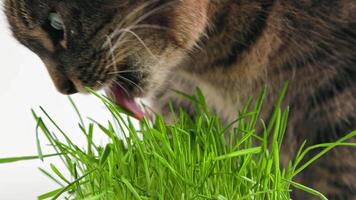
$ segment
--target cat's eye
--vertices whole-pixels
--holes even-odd
[[[59,45],[63,47],[65,49],[67,48],[66,29],[62,16],[57,12],[51,12],[49,15],[47,21],[46,19],[46,23],[43,24],[43,28],[48,34],[54,45]]]
[[[57,13],[53,12],[51,14],[50,12],[49,18],[48,18],[52,27],[53,28],[57,30],[64,30],[65,27],[64,26],[63,20],[61,16]]]

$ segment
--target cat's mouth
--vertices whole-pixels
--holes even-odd
[[[113,101],[118,105],[124,109],[132,114],[136,119],[141,120],[145,117],[151,118],[150,117],[149,113],[144,111],[142,107],[136,102],[134,96],[127,92],[123,87],[118,84],[114,84],[107,88],[106,92],[111,99]]]

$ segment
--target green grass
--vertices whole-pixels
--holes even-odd
[[[196,105],[198,115],[194,120],[183,111],[175,113],[177,123],[167,124],[161,116],[156,116],[156,120],[152,123],[146,120],[142,121],[139,128],[135,127],[131,120],[124,115],[122,110],[104,97],[94,93],[104,104],[112,114],[114,118],[106,124],[100,124],[92,120],[87,125],[72,101],[80,120],[78,131],[82,133],[87,143],[86,147],[79,147],[69,138],[73,133],[65,133],[55,122],[45,110],[41,108],[41,117],[33,111],[33,115],[38,123],[37,144],[39,156],[0,159],[0,164],[25,160],[38,159],[55,156],[59,156],[67,168],[67,172],[60,171],[57,166],[50,164],[51,171],[40,170],[50,179],[58,183],[58,189],[39,196],[39,199],[86,199],[90,200],[103,199],[177,199],[181,200],[194,199],[212,199],[216,200],[235,199],[290,199],[291,191],[296,189],[303,190],[317,196],[321,199],[326,199],[321,193],[294,182],[293,178],[313,162],[336,146],[356,146],[345,141],[355,136],[356,132],[351,133],[335,143],[317,145],[310,147],[301,147],[295,159],[285,169],[280,166],[280,149],[287,123],[289,108],[281,109],[281,103],[286,90],[284,89],[280,98],[276,103],[274,112],[270,121],[266,124],[260,120],[260,113],[266,92],[263,92],[257,100],[248,102],[237,116],[237,120],[225,127],[220,119],[208,110],[201,92],[192,97],[186,96]],[[41,148],[40,133],[44,135],[55,151],[55,154],[43,155]],[[106,145],[102,146],[94,142],[94,134],[99,131],[110,140]],[[303,159],[308,152],[318,148],[321,152],[308,161]],[[54,134],[44,122],[45,117],[56,130]],[[263,127],[260,132],[256,127]]]

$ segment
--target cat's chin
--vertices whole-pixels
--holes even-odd
[[[123,87],[118,84],[114,84],[105,90],[110,99],[116,103],[119,106],[132,114],[136,119],[141,120],[145,118],[151,118],[151,116],[148,112],[143,110],[143,109],[135,100],[135,96],[134,96],[126,91]]]

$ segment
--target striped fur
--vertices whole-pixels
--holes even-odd
[[[151,98],[157,111],[165,113],[167,109],[167,102],[173,101],[177,107],[182,106],[192,112],[190,104],[173,93],[172,89],[190,93],[194,92],[195,87],[200,87],[207,97],[207,102],[215,112],[227,121],[231,121],[248,97],[257,96],[259,91],[266,85],[270,92],[263,115],[266,119],[282,84],[289,80],[290,87],[286,102],[291,108],[291,115],[282,153],[283,163],[292,158],[297,148],[306,139],[309,145],[333,141],[356,128],[356,0],[188,0],[156,0],[148,1],[140,0],[123,2],[118,0],[66,1],[59,3],[47,0],[6,0],[5,9],[16,38],[39,55],[44,61],[59,90],[65,93],[72,93],[86,86],[97,88],[119,81],[133,96],[143,96]],[[350,148],[338,148],[320,160],[298,177],[299,181],[324,193],[331,199],[356,199],[356,151]],[[55,9],[67,19],[66,48],[53,41],[44,26],[48,13]],[[312,199],[302,192],[294,192],[295,199]]]

